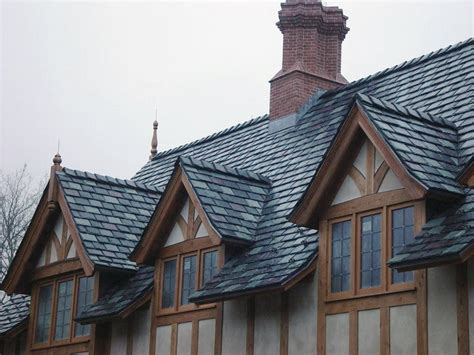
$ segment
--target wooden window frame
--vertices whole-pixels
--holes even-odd
[[[42,281],[39,282],[34,286],[32,303],[33,307],[32,318],[32,325],[33,333],[31,337],[31,350],[39,350],[68,345],[72,345],[86,342],[91,339],[91,334],[84,336],[75,337],[75,329],[76,323],[73,319],[76,317],[79,285],[79,280],[83,277],[88,277],[82,273],[75,273],[77,274],[64,275],[52,280]],[[55,340],[57,310],[58,300],[58,287],[60,282],[71,281],[73,282],[73,289],[70,321],[69,328],[69,335],[67,338],[59,340]],[[48,285],[52,285],[52,291],[51,324],[47,342],[37,343],[35,341],[37,318],[39,299],[39,292],[40,288]],[[94,276],[94,293],[97,286],[97,277]]]
[[[198,305],[192,303],[181,305],[181,301],[183,289],[182,285],[183,277],[183,272],[184,258],[191,256],[196,256],[196,257],[195,291],[202,287],[204,261],[204,254],[210,252],[215,251],[219,253],[219,247],[211,247],[209,248],[204,248],[191,251],[181,252],[169,257],[164,258],[159,260],[159,272],[158,276],[159,280],[159,289],[157,303],[158,303],[157,312],[158,316],[163,316],[193,311],[215,307],[215,304]],[[172,260],[176,260],[176,269],[175,286],[174,303],[173,307],[163,308],[162,305],[164,274],[164,264]]]
[[[410,201],[406,202],[400,202],[392,204],[375,206],[369,209],[361,210],[356,209],[345,215],[339,216],[333,210],[329,213],[338,217],[327,219],[326,236],[327,236],[326,251],[327,258],[326,266],[327,288],[325,292],[327,301],[336,301],[354,298],[358,298],[413,290],[415,289],[415,280],[408,282],[392,284],[391,270],[386,264],[391,257],[392,247],[391,215],[393,210],[413,206],[414,210],[414,233],[417,229],[419,224],[417,219],[421,212],[420,202],[416,201]],[[362,288],[360,284],[361,262],[361,218],[372,215],[381,213],[381,272],[380,276],[381,284],[379,287]],[[336,223],[351,220],[351,269],[350,286],[348,291],[340,292],[332,292],[331,282],[332,252],[332,226]]]

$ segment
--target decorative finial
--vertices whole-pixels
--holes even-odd
[[[156,157],[157,151],[157,142],[158,144],[157,137],[157,130],[158,126],[157,115],[157,110],[155,110],[155,119],[153,123],[153,134],[151,144],[151,148],[150,152],[151,152],[149,159],[150,160],[152,160],[155,155]]]
[[[60,154],[58,153],[56,153],[53,159],[54,166],[55,165],[60,165],[62,163],[62,159]]]

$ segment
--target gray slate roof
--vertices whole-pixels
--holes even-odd
[[[157,187],[149,186],[129,180],[123,180],[86,172],[64,168],[57,176],[85,249],[92,262],[99,267],[124,270],[136,270],[136,264],[127,258],[138,241],[151,216],[160,197],[160,191]]]
[[[25,295],[13,295],[1,303],[0,304],[0,338],[7,335],[18,327],[24,324],[27,320],[29,316],[30,297]]]
[[[460,195],[464,194],[461,185],[455,180],[459,170],[458,163],[458,137],[456,127],[452,122],[432,115],[362,94],[357,94],[357,101],[389,145],[416,180],[420,182],[428,189],[445,191]]]
[[[246,170],[266,176],[272,183],[252,245],[228,261],[219,274],[200,291],[194,294],[194,299],[202,301],[282,285],[314,259],[317,252],[317,232],[294,226],[286,218],[302,195],[317,170],[348,111],[349,106],[357,93],[368,95],[418,112],[401,115],[399,106],[387,114],[386,108],[381,114],[376,107],[371,107],[375,122],[375,114],[380,124],[400,117],[406,124],[409,115],[418,122],[418,115],[429,114],[434,117],[452,122],[456,126],[459,162],[448,163],[444,158],[451,157],[448,146],[438,157],[434,148],[423,162],[406,158],[407,167],[413,164],[409,172],[434,188],[447,192],[452,192],[457,189],[457,185],[441,178],[444,174],[457,173],[474,152],[474,104],[473,100],[474,82],[474,41],[470,39],[464,42],[406,62],[335,90],[325,92],[317,98],[313,104],[302,111],[295,125],[273,133],[269,133],[269,119],[265,116],[245,123],[190,144],[159,154],[136,174],[134,181],[162,187],[166,185],[178,156],[185,156]],[[420,124],[412,123],[417,129],[413,132],[425,142],[431,142],[431,136],[425,129],[442,132],[442,143],[451,143],[449,125],[440,128],[433,122]],[[390,142],[399,144],[396,149],[397,153],[405,152],[408,156],[409,146],[420,147],[409,141],[404,141],[403,135],[410,131],[406,128],[405,133],[389,136]],[[426,168],[433,160],[434,170],[442,168],[438,175]]]
[[[186,157],[180,157],[179,163],[190,182],[210,222],[223,239],[227,239],[235,241],[252,242],[255,237],[257,225],[261,217],[262,209],[271,185],[271,181],[261,175],[244,170],[226,167],[222,165]]]
[[[420,234],[416,236],[413,242],[402,249],[398,255],[389,261],[389,265],[395,268],[427,265],[438,262],[451,261],[458,261],[463,255],[474,247],[474,189],[466,189],[466,196],[460,201],[456,203],[444,212],[438,214],[424,225]]]
[[[102,320],[110,319],[119,316],[119,314],[127,308],[131,306],[136,302],[140,301],[153,287],[153,281],[154,267],[147,267],[149,266],[139,268],[135,275],[126,280],[122,281],[111,287],[101,299],[94,304],[85,309],[75,320],[84,323],[91,323],[98,319]]]

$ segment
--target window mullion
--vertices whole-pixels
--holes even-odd
[[[385,205],[382,210],[381,231],[381,266],[380,264],[381,270],[381,286],[384,291],[388,291],[388,279],[389,279],[387,263],[388,257],[388,252],[391,251],[391,245],[388,238],[388,210]]]
[[[359,272],[358,267],[358,233],[359,225],[356,214],[353,214],[351,218],[352,229],[351,230],[351,241],[352,239],[351,248],[351,272],[352,294],[355,295],[357,294],[358,284],[358,276],[357,276]]]
[[[54,337],[56,325],[56,320],[57,304],[58,294],[57,296],[58,286],[58,281],[56,280],[53,284],[52,304],[51,311],[51,318],[50,323],[51,325],[49,335],[49,339],[48,344],[52,344]]]

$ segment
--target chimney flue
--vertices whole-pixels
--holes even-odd
[[[317,89],[327,90],[343,85],[347,82],[341,73],[341,45],[348,30],[346,23],[347,18],[339,8],[325,6],[318,0],[289,0],[281,4],[282,8],[279,12],[279,21],[277,25],[283,35],[283,53],[282,68],[270,81],[271,85],[270,102],[270,119],[282,118],[296,113],[301,106],[310,98]]]

